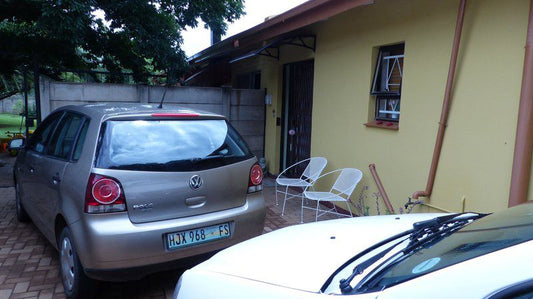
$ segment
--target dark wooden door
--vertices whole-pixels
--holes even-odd
[[[281,169],[286,169],[287,167],[310,157],[311,141],[311,133],[312,117],[314,60],[306,61],[288,64],[284,66],[284,89],[282,138]],[[288,173],[288,176],[298,176],[302,172],[305,165],[301,166]]]

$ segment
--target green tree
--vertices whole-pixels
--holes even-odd
[[[0,74],[0,100],[11,96],[23,90],[22,85],[23,87],[23,79],[19,72],[18,71],[14,71],[13,73],[8,76],[4,75],[5,74]]]
[[[170,82],[175,82],[187,69],[186,57],[180,46],[183,42],[180,32],[186,26],[197,27],[199,18],[215,32],[224,33],[227,27],[226,22],[232,22],[243,14],[243,0],[66,0],[0,0],[0,74],[5,81],[17,74],[25,64],[31,69],[37,67],[55,77],[59,75],[56,70],[65,69],[105,69],[110,72],[131,71],[138,76],[152,72],[162,72],[168,75]],[[104,16],[103,20],[97,16]]]

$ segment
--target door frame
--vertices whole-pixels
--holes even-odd
[[[289,86],[291,77],[290,70],[290,66],[296,64],[309,62],[313,61],[313,70],[312,77],[314,82],[314,57],[313,59],[309,59],[287,63],[283,65],[282,74],[282,99],[281,122],[280,150],[279,169],[280,174],[283,170],[292,165],[287,165],[288,157],[288,153],[287,149],[289,136],[288,135],[289,109],[289,94],[290,88]],[[311,91],[311,102],[313,102],[313,94]],[[311,88],[314,89],[314,83]],[[312,109],[311,112],[312,115]]]

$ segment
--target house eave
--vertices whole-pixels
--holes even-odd
[[[326,19],[351,9],[366,5],[374,4],[374,0],[311,0],[281,14],[271,18],[258,25],[240,33],[227,38],[192,56],[188,60],[190,64],[195,64],[203,62],[207,60],[229,55],[233,52],[248,48],[267,41],[275,37],[285,34]]]

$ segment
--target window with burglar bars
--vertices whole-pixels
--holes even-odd
[[[375,116],[375,122],[381,122],[385,121],[390,122],[398,122],[400,117],[400,109],[401,89],[403,73],[404,53],[404,44],[380,47],[372,84],[371,95],[376,95]]]

